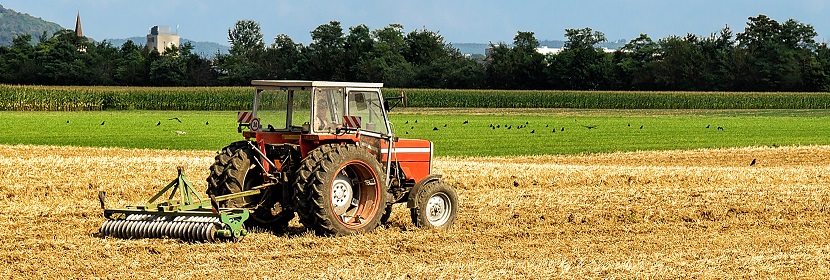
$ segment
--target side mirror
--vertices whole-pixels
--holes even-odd
[[[405,91],[401,90],[401,96],[399,97],[393,97],[385,98],[384,101],[384,108],[387,110],[385,111],[389,111],[393,108],[391,106],[390,108],[389,100],[399,100],[402,107],[407,107],[408,101]]]
[[[366,110],[368,109],[368,105],[366,102],[364,93],[360,92],[357,92],[352,94],[352,99],[356,108],[361,111]]]
[[[354,101],[358,103],[365,103],[365,98],[364,93],[360,92],[355,92],[353,96]]]

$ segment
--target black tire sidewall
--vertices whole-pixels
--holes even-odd
[[[422,187],[420,188],[416,197],[418,207],[412,210],[412,219],[414,224],[419,227],[427,229],[450,229],[452,226],[458,214],[459,202],[457,193],[454,187],[442,181],[433,181],[427,183]],[[446,222],[441,225],[433,225],[428,220],[426,211],[427,211],[426,207],[430,198],[434,195],[441,192],[446,194],[450,201],[450,213]]]
[[[313,207],[307,209],[317,213],[308,213],[318,218],[315,224],[311,225],[317,234],[330,235],[348,235],[371,231],[379,225],[381,219],[385,212],[389,194],[386,188],[384,171],[381,165],[368,151],[354,145],[340,145],[324,154],[319,167],[313,171],[314,180],[308,182],[316,186],[306,186],[306,190],[316,192],[308,196],[314,200]],[[367,220],[358,227],[351,227],[341,222],[339,217],[335,213],[331,203],[332,199],[332,184],[340,170],[352,161],[357,161],[369,168],[376,178],[376,192],[374,202],[374,214],[370,217],[363,217]]]

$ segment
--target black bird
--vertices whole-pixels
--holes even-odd
[[[156,125],[156,126],[160,126],[161,122],[159,121]]]
[[[496,128],[500,128],[501,126],[502,125],[497,125]]]
[[[513,128],[511,127],[513,126],[508,126],[507,128],[508,130]]]
[[[556,131],[555,127],[552,131],[552,133],[555,133]]]
[[[593,129],[597,127],[598,126],[594,125],[585,126],[584,125],[582,126],[588,129]]]
[[[447,127],[447,123],[446,125],[445,123],[443,127]]]
[[[497,128],[494,127],[490,127],[494,130]]]
[[[175,117],[173,118],[167,119],[170,120],[175,120],[179,122],[180,124],[181,122],[181,120],[179,118]]]
[[[706,128],[708,128],[706,129],[710,128],[710,125],[707,124]]]
[[[411,126],[411,129],[414,129],[414,126]]]
[[[722,131],[725,129],[721,126],[718,126],[717,129]]]
[[[415,123],[418,123],[418,120],[416,118]]]
[[[756,163],[756,159],[753,159],[750,164],[750,166],[754,166]]]
[[[406,121],[405,124],[408,124],[409,122],[410,121]]]
[[[408,134],[408,130],[407,132],[404,133],[407,134]]]
[[[641,124],[640,129],[643,129],[643,125],[642,126]]]
[[[526,121],[525,125],[526,123],[526,125],[530,123]]]
[[[563,127],[562,126],[561,131],[564,131],[565,128]]]
[[[533,130],[530,132],[531,134],[535,133],[535,130]]]
[[[210,122],[206,121],[205,125],[209,125],[209,123]]]
[[[628,123],[628,127],[630,127],[630,123]]]
[[[66,122],[67,124],[71,122],[69,121],[68,119]]]
[[[435,128],[434,126],[433,131],[435,131],[439,130],[436,126]]]
[[[102,121],[101,125],[100,123],[101,126],[105,125],[105,121]]]
[[[469,123],[468,120],[466,120],[462,123],[464,124],[468,124]]]
[[[546,128],[550,126],[547,124],[546,124],[545,128],[546,126]]]

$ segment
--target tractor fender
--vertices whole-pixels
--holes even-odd
[[[417,202],[413,194],[417,194],[422,186],[430,182],[440,180],[443,176],[440,174],[432,174],[427,176],[420,181],[415,184],[407,196],[407,208],[418,208]]]

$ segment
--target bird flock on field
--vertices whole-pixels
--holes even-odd
[[[494,130],[501,129],[510,130],[514,129],[513,124],[506,124],[490,123],[488,127],[489,129]],[[565,132],[565,126],[552,126],[549,124],[545,124],[544,128],[552,133],[561,132]],[[519,124],[515,127],[515,130],[527,129],[531,122],[527,121],[523,124]],[[590,130],[599,128],[599,125],[580,125],[580,127]],[[168,118],[167,121],[175,121],[179,123],[183,123],[177,116],[172,118]],[[410,125],[410,121],[406,120],[404,124],[409,126],[409,130],[414,130],[416,126]],[[178,135],[185,135],[187,132],[180,130],[175,130],[174,133]],[[753,159],[749,165],[750,166],[755,166],[758,159]],[[469,120],[466,120],[461,123],[462,126],[470,125]],[[718,126],[715,128],[719,131],[725,131],[724,126]],[[450,128],[449,123],[445,123],[440,127],[445,128]],[[530,129],[529,134],[536,134],[536,129]],[[438,126],[434,126],[432,130],[436,132],[440,130]],[[156,127],[163,125],[161,120],[155,124]],[[100,126],[106,126],[106,120],[103,120],[100,124]],[[638,129],[644,129],[645,125],[640,125]],[[706,125],[705,129],[710,129],[712,125]],[[412,123],[417,124],[419,120],[415,119]],[[70,124],[70,120],[66,120],[66,124]],[[209,121],[205,121],[205,125],[209,125]],[[632,127],[629,122],[626,127]],[[405,134],[409,134],[409,131],[405,131]]]
[[[488,128],[492,130],[517,130],[528,129],[530,125],[529,120],[514,126],[513,124],[489,123]],[[544,130],[539,127],[533,128],[529,130],[529,134],[535,134],[538,128],[540,132],[545,131],[549,131],[550,133],[563,132],[566,130],[566,126],[555,126],[548,124],[544,124]],[[409,134],[409,131],[415,130],[415,126],[410,124],[410,120],[404,121],[405,134]],[[449,123],[444,123],[443,125],[433,126],[432,131],[438,131],[444,128],[453,128]],[[590,130],[599,129],[599,125],[579,125],[579,127]],[[470,125],[469,119],[461,122],[461,126],[465,126]],[[725,131],[724,126],[717,126],[717,131]],[[639,129],[644,129],[646,125],[639,125]],[[705,129],[710,129],[712,125],[706,125]],[[417,125],[418,121],[417,119],[411,122]],[[627,123],[627,127],[632,127],[631,123]],[[637,125],[634,126],[636,129]]]
[[[165,120],[160,120],[154,125],[158,127],[162,126],[163,122],[170,121],[174,121],[178,123],[182,123],[181,119],[177,117],[173,117]],[[172,132],[176,134],[177,135],[183,135],[187,134],[187,132],[180,130],[176,130]],[[107,121],[103,120],[98,126],[103,127],[107,125]],[[67,124],[71,124],[71,120],[66,120],[65,123]],[[205,121],[205,125],[209,125],[209,121]]]

